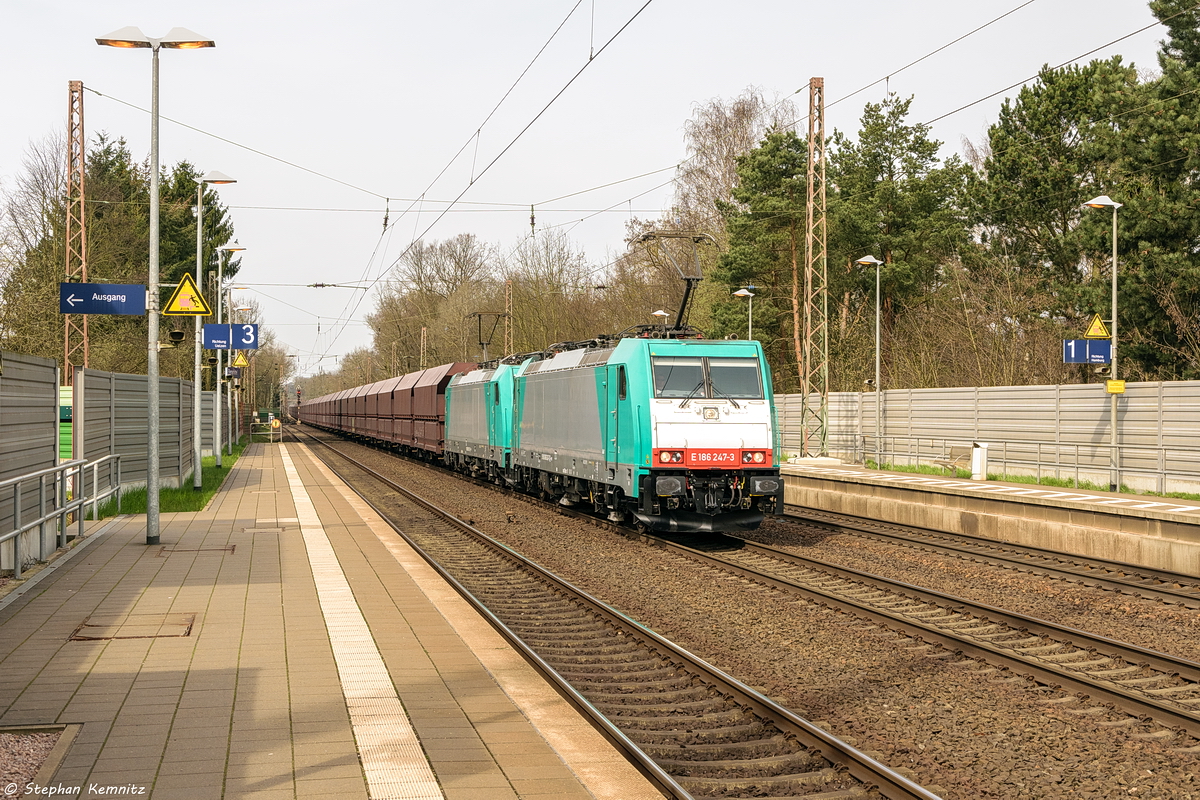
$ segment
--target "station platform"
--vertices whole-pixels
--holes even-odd
[[[860,466],[839,464],[830,459],[808,459],[782,465],[786,505],[850,515],[866,519],[958,533],[1176,572],[1200,578],[1200,502],[1156,496],[1061,488],[1024,483],[973,480],[916,473],[868,469]]]
[[[494,798],[637,800],[662,796],[528,666],[521,657],[367,506],[300,444],[252,444],[231,469],[223,487],[202,513],[162,514],[160,545],[146,545],[144,515],[96,523],[72,549],[0,600],[0,726],[68,726],[38,781],[61,798],[127,794],[166,800],[321,798],[490,800]]]

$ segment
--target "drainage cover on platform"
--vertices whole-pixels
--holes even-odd
[[[78,626],[69,638],[74,641],[82,641],[116,639],[182,637],[190,635],[195,619],[196,613],[154,613],[148,614],[104,615],[99,614],[90,616]]]
[[[234,553],[237,545],[230,545],[225,547],[203,548],[180,548],[164,546],[158,552],[158,557],[165,557],[175,553],[202,553],[206,552],[227,553]]]

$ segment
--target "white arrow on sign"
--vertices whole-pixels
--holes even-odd
[[[66,302],[73,306],[78,303],[84,302],[83,298],[77,298],[72,294],[66,298]]]

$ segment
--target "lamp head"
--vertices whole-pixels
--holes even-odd
[[[219,249],[224,251],[231,252],[235,252],[244,251],[246,248],[242,246],[236,241],[232,244],[223,246]]]
[[[869,266],[880,266],[883,262],[879,260],[872,255],[867,255],[854,262],[860,265]]]
[[[98,37],[96,41],[99,45],[126,48],[148,48],[152,47],[151,40],[142,33],[136,26],[126,26],[102,37]]]
[[[1085,207],[1096,208],[1113,208],[1114,210],[1120,208],[1123,204],[1116,202],[1106,195],[1101,195],[1083,204]]]
[[[172,49],[198,49],[215,47],[215,41],[182,27],[175,27],[159,40],[160,46]]]
[[[136,26],[126,26],[105,36],[96,38],[96,42],[101,45],[124,48],[147,48],[156,50],[164,47],[170,49],[195,49],[215,47],[215,42],[191,31],[180,27],[173,28],[164,36],[160,38],[148,37]]]
[[[223,185],[236,183],[236,180],[218,171],[213,170],[202,176],[198,181],[206,184]]]
[[[747,288],[744,288],[739,290],[732,293],[733,296],[748,298],[755,296],[754,293]]]

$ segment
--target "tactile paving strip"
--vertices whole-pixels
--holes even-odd
[[[281,453],[317,589],[319,602],[324,616],[371,800],[445,800],[442,792],[402,705],[369,629],[303,483],[285,446]]]

